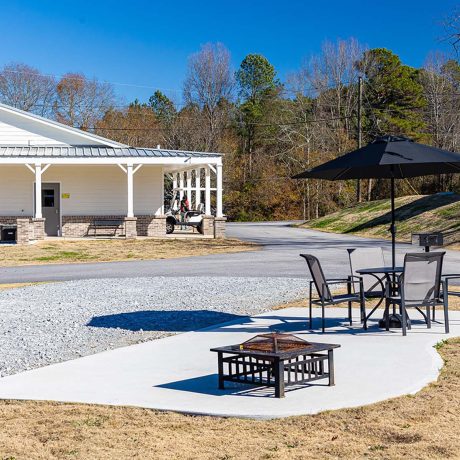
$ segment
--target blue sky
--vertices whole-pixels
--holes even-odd
[[[2,33],[0,52],[0,66],[13,61],[26,63],[38,68],[44,73],[59,75],[69,71],[77,71],[114,83],[116,92],[127,102],[137,98],[144,100],[158,87],[177,101],[181,102],[181,86],[186,70],[187,56],[197,51],[203,43],[220,41],[230,49],[235,69],[247,53],[262,53],[272,62],[281,78],[298,68],[303,60],[318,52],[323,40],[354,37],[371,47],[386,47],[397,53],[407,65],[421,66],[430,51],[451,49],[441,38],[444,34],[442,22],[460,4],[460,0],[328,0],[289,0],[285,1],[259,0],[206,1],[202,0],[151,1],[135,0],[126,1],[110,0],[9,0],[2,3],[0,22]]]

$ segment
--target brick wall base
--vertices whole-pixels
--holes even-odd
[[[144,215],[140,216],[137,216],[137,236],[158,237],[162,237],[166,235],[166,216],[155,216]]]
[[[19,244],[26,244],[33,240],[43,240],[45,236],[44,229],[45,219],[37,219],[27,216],[0,216],[0,224],[9,225],[17,225],[16,238],[16,242]]]
[[[206,236],[214,236],[214,218],[215,217],[206,215],[204,216],[203,217],[203,235]]]
[[[125,217],[126,216],[115,215],[111,216],[62,216],[62,236],[69,238],[80,238],[90,236],[125,236],[125,231],[124,224],[117,229],[114,235],[112,230],[100,229],[95,231],[95,230],[92,224],[96,220],[101,220],[105,219],[110,220],[119,220],[124,221]]]
[[[33,235],[31,239],[39,240],[43,240],[45,237],[45,218],[33,218],[31,224],[32,231]]]
[[[17,244],[28,244],[29,242],[30,222],[29,218],[20,218],[16,220],[16,221],[17,228],[16,239]]]
[[[125,236],[126,238],[133,239],[137,237],[137,218],[135,217],[126,217],[124,218],[125,226]]]
[[[225,238],[226,232],[225,234],[226,228],[226,220],[228,220],[224,217],[221,217],[217,218],[217,216],[214,220],[214,238]]]

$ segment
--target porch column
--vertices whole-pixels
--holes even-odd
[[[195,184],[196,192],[195,205],[195,209],[197,209],[199,204],[201,203],[201,170],[202,169],[198,168],[195,171]]]
[[[216,167],[217,185],[216,183],[217,193],[217,204],[216,217],[223,217],[222,197],[223,187],[222,166],[221,164],[217,164]]]
[[[179,197],[180,201],[182,201],[184,194],[184,180],[185,172],[179,172],[179,188],[180,186]]]
[[[174,200],[176,198],[177,188],[178,188],[177,173],[173,173],[172,176],[172,182],[173,192],[173,196]]]
[[[188,170],[187,173],[187,185],[186,190],[187,196],[190,206],[192,206],[192,196],[191,198],[192,190],[192,175],[191,170]]]
[[[211,216],[211,171],[208,165],[205,169],[205,214],[209,216],[210,214]]]
[[[127,192],[128,200],[128,204],[127,217],[129,218],[134,217],[134,204],[133,183],[133,165],[128,163],[127,168],[127,185],[128,189]]]
[[[35,167],[35,213],[34,217],[40,219],[42,218],[42,168],[41,164],[36,164]]]

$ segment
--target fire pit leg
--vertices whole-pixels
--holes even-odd
[[[223,354],[222,352],[218,352],[218,388],[223,390],[224,388],[223,361]]]
[[[275,381],[275,398],[283,398],[285,395],[284,386],[284,361],[279,359],[275,359],[273,366],[273,370]]]
[[[329,382],[329,386],[334,386],[335,384],[334,364],[333,354],[333,350],[329,350],[328,353],[328,362]]]

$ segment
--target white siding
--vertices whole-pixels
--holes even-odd
[[[70,194],[70,199],[61,199],[61,215],[126,215],[127,209],[127,182],[126,175],[117,165],[97,166],[52,166],[43,174],[42,182],[59,182],[61,186],[61,193]],[[33,215],[33,193],[34,175],[24,166],[10,166],[0,165],[0,215]],[[134,176],[134,209],[135,215],[151,215],[157,213],[161,209],[163,197],[162,184],[162,168],[155,166],[143,166]]]
[[[16,166],[0,165],[0,216],[33,216],[33,191],[34,175],[23,165]]]
[[[55,145],[62,146],[67,144],[38,133],[36,128],[33,133],[32,130],[36,126],[29,126],[29,130],[24,129],[27,125],[23,123],[21,127],[6,123],[1,119],[4,118],[0,116],[0,139],[2,145],[27,146]],[[45,130],[41,130],[43,134]]]
[[[116,146],[121,144],[101,138],[91,136],[91,134],[76,130],[72,130],[64,125],[54,124],[45,119],[39,119],[31,117],[30,115],[11,111],[4,107],[0,107],[0,143],[3,145],[32,146],[49,145],[70,145],[74,146],[85,145],[111,145]]]

